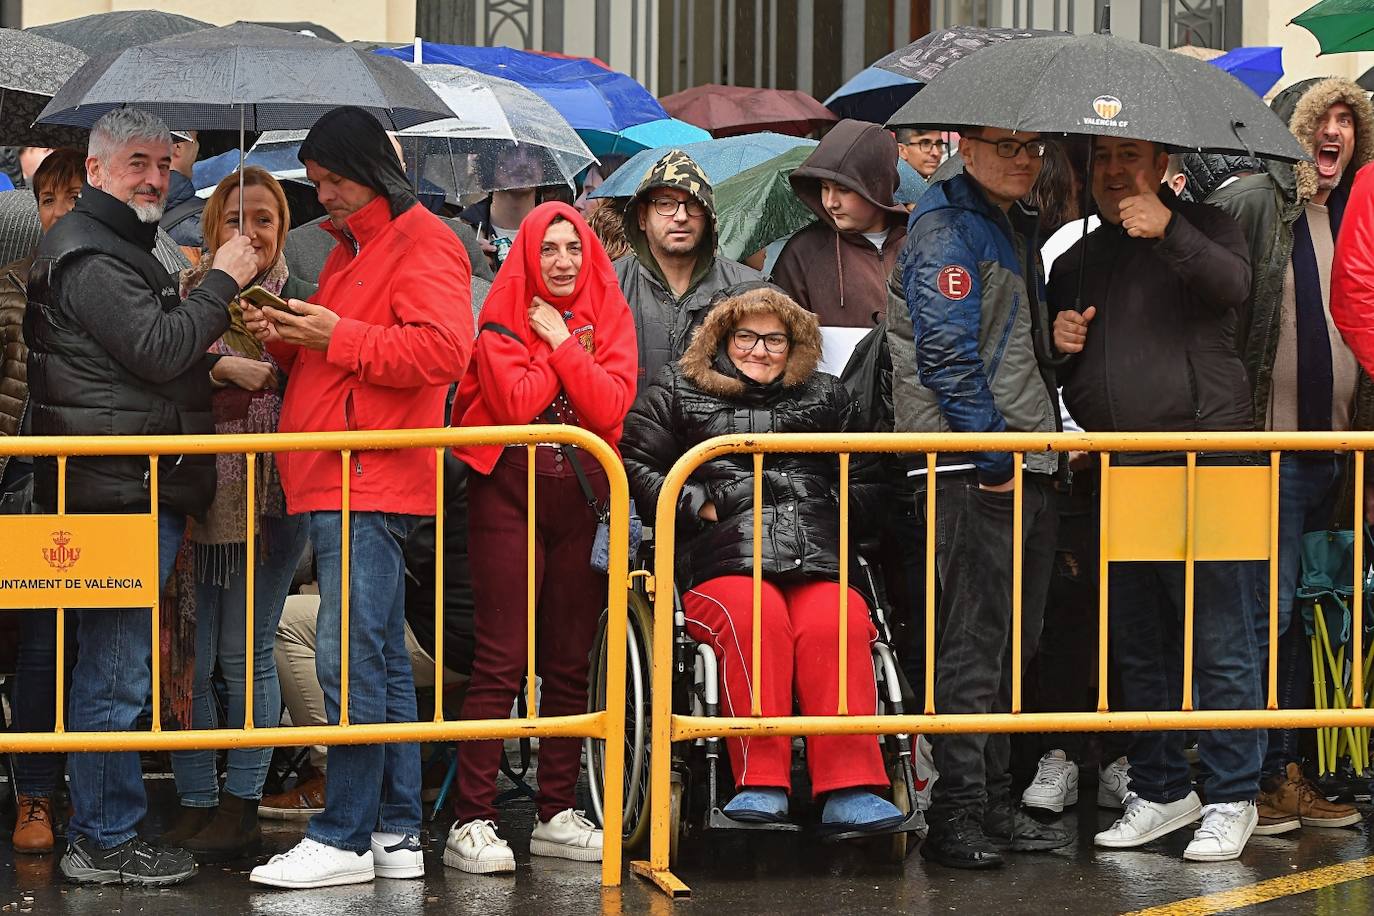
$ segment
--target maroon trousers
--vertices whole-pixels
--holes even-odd
[[[572,469],[571,457],[554,448],[538,447],[536,461],[535,554],[536,674],[541,680],[540,716],[557,716],[587,712],[589,655],[600,615],[607,598],[607,578],[589,566],[597,520]],[[473,668],[462,711],[464,719],[498,719],[508,717],[527,665],[527,520],[528,451],[507,447],[490,475],[471,474],[468,481],[469,553],[473,575],[475,644]],[[475,819],[496,820],[495,787],[503,741],[466,741],[459,747],[456,812],[460,824]],[[582,738],[543,738],[539,744],[537,814],[544,822],[575,805],[575,788],[580,766]],[[598,502],[605,500],[609,488],[601,465],[587,454],[577,454]]]

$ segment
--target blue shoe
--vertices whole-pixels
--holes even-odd
[[[881,832],[900,825],[906,817],[890,802],[870,792],[856,788],[836,790],[829,794],[822,812],[821,825],[823,830],[829,832]]]
[[[749,823],[781,823],[787,820],[789,801],[786,791],[775,787],[741,788],[726,806],[722,810],[725,815],[733,820]]]

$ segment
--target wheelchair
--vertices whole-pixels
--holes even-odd
[[[702,716],[720,715],[718,662],[712,648],[689,637],[680,598],[675,590],[672,675],[671,684],[654,684],[652,658],[654,609],[642,576],[636,576],[627,598],[626,692],[623,803],[623,840],[626,850],[642,846],[647,840],[653,805],[666,803],[650,796],[650,758],[663,750],[650,747],[652,696],[655,689],[672,690],[674,712]],[[721,737],[673,743],[669,797],[670,861],[676,863],[682,838],[713,830],[740,830],[800,833],[805,829],[798,823],[759,824],[735,821],[722,812],[733,785]],[[913,734],[880,735],[893,803],[907,818],[886,832],[837,832],[824,837],[827,842],[865,837],[883,843],[887,860],[900,864],[926,834],[924,816],[918,805]],[[892,649],[886,598],[879,573],[860,556],[853,586],[865,597],[877,634],[872,653],[880,715],[902,715],[911,695]],[[592,737],[584,740],[591,813],[598,824],[604,820],[604,801],[613,789],[604,785],[604,740]],[[588,709],[592,712],[604,711],[608,624],[604,612],[590,657]],[[798,741],[794,739],[794,781],[798,765]],[[640,561],[638,570],[652,569],[651,561]]]

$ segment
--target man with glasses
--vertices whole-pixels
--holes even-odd
[[[933,185],[919,203],[891,285],[904,294],[906,309],[888,308],[887,323],[897,432],[1055,432],[1058,412],[1053,372],[1043,361],[1047,328],[1035,215],[1020,204],[1039,174],[1046,145],[1036,134],[977,127],[964,131],[965,172]],[[1022,671],[1036,653],[1052,568],[1058,519],[1053,479],[1061,464],[1058,454],[1043,451],[1026,453],[1021,493],[1013,493],[1013,455],[1001,451],[940,455],[937,480],[921,484],[936,487],[936,570],[942,588],[936,626],[935,709],[942,713],[987,713],[1011,708],[1012,549],[1022,550]],[[1014,806],[1011,795],[1010,742],[1006,734],[937,735],[932,747],[939,780],[934,784],[924,858],[952,868],[992,868],[1004,864],[999,848],[1025,851],[1052,849],[1072,842],[1066,831],[1040,824]],[[1013,548],[1013,511],[1019,498],[1025,521]],[[923,514],[925,493],[917,492],[917,511]]]
[[[712,187],[700,167],[683,150],[671,150],[651,168],[626,206],[623,218],[624,230],[633,252],[614,262],[619,283],[634,316],[639,352],[638,392],[642,392],[660,369],[681,356],[689,343],[692,330],[702,322],[715,293],[743,282],[763,279],[757,271],[716,254],[717,232]]]
[[[899,156],[904,160],[924,178],[928,181],[943,161],[948,144],[941,131],[919,131],[913,128],[897,128],[896,135]]]

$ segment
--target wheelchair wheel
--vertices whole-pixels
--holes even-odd
[[[683,783],[679,775],[675,773],[669,789],[669,807],[668,812],[670,845],[669,856],[670,867],[675,867],[678,861],[680,840],[684,831],[684,801],[685,793]],[[647,813],[644,820],[648,820]]]
[[[904,816],[911,813],[911,805],[902,771],[902,764],[899,762],[890,768],[891,801]],[[888,853],[890,863],[901,865],[915,845],[911,841],[912,835],[905,831],[891,834]]]
[[[647,839],[650,823],[649,785],[649,740],[651,697],[651,667],[652,610],[646,596],[632,590],[627,597],[627,616],[625,736],[623,800],[623,842],[626,849],[639,846]],[[607,620],[603,613],[590,659],[588,711],[597,712],[606,709]],[[587,762],[589,791],[593,817],[598,824],[604,824],[605,776],[605,743],[603,739],[587,738],[584,744]]]

